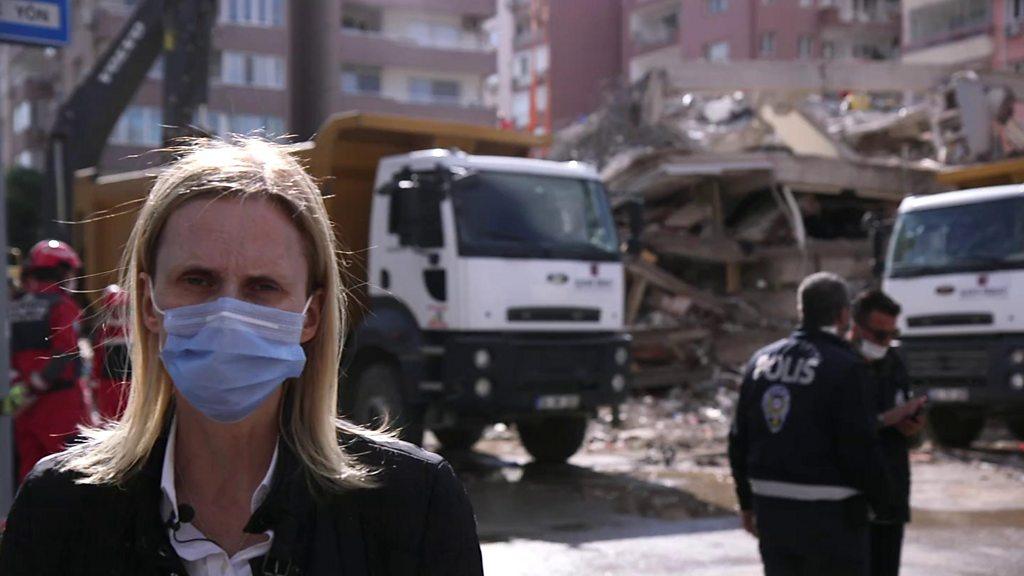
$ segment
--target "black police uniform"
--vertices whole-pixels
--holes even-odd
[[[894,488],[891,516],[874,518],[870,526],[871,576],[894,576],[899,573],[904,527],[910,520],[910,490],[909,439],[895,428],[889,427],[880,430],[878,435],[881,453]],[[882,359],[868,363],[870,377],[868,393],[869,405],[877,415],[897,407],[912,396],[908,371],[896,350],[890,349]]]
[[[867,375],[865,361],[840,337],[815,329],[802,329],[754,354],[747,368],[729,441],[729,456],[741,508],[756,513],[760,549],[767,576],[795,574],[865,575],[868,569],[868,508],[888,511],[891,490],[876,443],[874,418],[866,403]]]

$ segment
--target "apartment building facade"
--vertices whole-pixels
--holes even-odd
[[[317,88],[328,92],[314,122],[322,121],[328,113],[353,109],[492,124],[495,118],[494,110],[483,105],[483,85],[495,68],[494,52],[487,41],[481,24],[495,12],[491,0],[457,0],[440,4],[415,0],[335,0],[331,2],[308,1],[319,17],[332,16],[324,25],[336,52],[330,68],[317,73],[324,77]],[[208,104],[195,117],[196,124],[218,134],[262,131],[271,137],[296,132],[295,125],[310,87],[292,76],[293,63],[304,57],[293,53],[295,36],[303,34],[310,23],[292,17],[297,3],[286,0],[218,0],[218,13],[213,37]],[[80,81],[127,20],[137,0],[76,0],[72,5],[72,43],[60,50],[5,45],[0,52],[0,98],[4,165],[20,164],[41,169],[45,160],[46,137],[58,104]],[[122,171],[151,165],[157,158],[145,153],[161,145],[162,65],[158,60],[112,132],[100,163],[103,171]]]
[[[704,59],[717,62],[733,60],[767,59],[780,60],[849,58],[874,59],[891,59],[899,53],[900,13],[898,0],[623,0],[623,68],[634,81],[666,59]]]
[[[621,34],[622,0],[497,0],[497,16],[494,29],[498,42],[498,77],[492,81],[500,115],[508,126],[542,133],[563,128],[598,108],[608,92],[621,78]]]
[[[648,71],[675,60],[816,59],[846,58],[887,59],[898,56],[901,14],[897,0],[543,0],[498,0],[497,15],[491,26],[497,39],[498,75],[488,83],[488,95],[509,125],[521,129],[559,129],[597,109],[608,90],[619,84],[638,80]]]

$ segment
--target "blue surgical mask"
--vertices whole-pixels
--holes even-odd
[[[163,325],[168,337],[161,348],[161,358],[175,386],[193,406],[210,419],[225,423],[236,422],[250,415],[288,378],[298,377],[302,372],[307,358],[300,343],[304,320],[311,298],[301,314],[224,297],[210,302],[161,310],[153,299],[155,309],[164,316]]]

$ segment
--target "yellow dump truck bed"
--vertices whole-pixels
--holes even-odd
[[[335,115],[326,121],[312,142],[297,147],[296,154],[304,161],[310,173],[322,183],[328,210],[343,245],[353,253],[351,271],[361,286],[368,238],[369,213],[377,164],[382,157],[435,148],[457,148],[471,154],[527,156],[532,148],[545,145],[545,138],[483,126],[389,115],[350,112]],[[146,171],[99,176],[83,175],[76,180],[75,191],[75,242],[83,257],[86,275],[85,288],[94,290],[116,281],[122,253],[138,209],[160,168]]]
[[[936,178],[939,183],[963,189],[1009,184],[1024,183],[1024,157],[1003,160],[955,167],[942,170]]]

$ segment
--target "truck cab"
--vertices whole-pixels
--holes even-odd
[[[580,163],[469,154],[455,150],[433,149],[382,158],[377,168],[372,204],[368,264],[370,312],[355,334],[355,355],[366,357],[366,347],[379,349],[369,357],[381,357],[379,347],[385,333],[413,344],[391,358],[392,373],[384,378],[399,379],[400,399],[379,382],[385,370],[361,362],[352,374],[358,388],[371,385],[377,393],[357,393],[353,409],[359,421],[373,420],[372,410],[397,413],[414,440],[421,426],[430,428],[446,447],[462,448],[472,444],[487,423],[514,421],[528,450],[539,460],[561,461],[576,451],[583,439],[587,413],[600,406],[616,404],[623,398],[628,381],[629,341],[623,326],[624,274],[618,237],[603,185],[594,169]],[[363,376],[368,369],[378,379],[372,383]]]
[[[1024,309],[1020,308],[1024,298],[1024,185],[1005,185],[906,198],[899,208],[885,266],[883,289],[903,305],[901,349],[914,385],[928,394],[933,408],[930,417],[935,438],[946,445],[967,446],[979,435],[988,416],[995,414],[1005,417],[1012,432],[1024,439]]]

